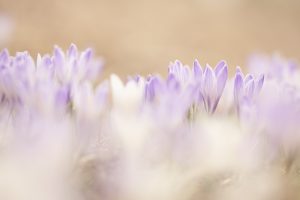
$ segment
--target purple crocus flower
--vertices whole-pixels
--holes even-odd
[[[260,91],[263,85],[264,81],[264,75],[261,75],[255,79],[253,75],[249,74],[248,73],[245,77],[244,75],[239,67],[237,67],[235,76],[234,81],[234,99],[235,105],[239,113],[240,107],[243,104],[250,104],[254,103],[252,101],[256,98]]]
[[[175,77],[180,83],[182,85],[188,84],[191,80],[192,76],[191,76],[192,74],[190,68],[188,66],[184,65],[178,60],[177,59],[174,63],[170,63],[168,70],[168,74]]]
[[[101,60],[93,59],[92,54],[92,50],[88,49],[82,52],[78,51],[76,46],[72,43],[66,54],[57,46],[54,47],[53,55],[42,55],[38,54],[36,61],[30,56],[28,52],[19,52],[14,56],[10,56],[8,51],[5,49],[0,54],[0,89],[1,101],[10,102],[14,104],[13,102],[23,103],[28,102],[34,102],[34,98],[41,99],[44,97],[44,92],[38,89],[43,85],[49,91],[45,92],[50,95],[48,98],[53,105],[57,103],[63,107],[68,106],[71,101],[73,101],[72,97],[75,91],[72,90],[87,81],[92,84],[98,77],[101,71],[102,65]]]
[[[294,74],[296,74],[297,69],[297,65],[295,61],[290,59],[289,60],[285,59],[278,54],[275,54],[271,56],[259,55],[260,54],[256,55],[253,55],[249,58],[247,67],[249,70],[253,75],[258,75],[263,73],[267,79],[275,79],[280,81],[283,80],[291,78]]]
[[[223,91],[225,87],[228,76],[228,69],[227,65],[225,61],[220,61],[216,66],[214,70],[207,64],[203,72],[202,68],[197,60],[195,60],[194,63],[193,69],[195,81],[198,86],[198,102],[203,102],[204,104],[205,110],[209,113],[214,113],[217,107],[219,101],[222,95]]]
[[[156,76],[149,76],[145,84],[145,97],[146,101],[150,102],[154,101],[157,94],[158,93],[159,93],[162,88],[164,83],[163,82],[160,77]]]

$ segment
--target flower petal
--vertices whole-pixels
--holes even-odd
[[[235,76],[234,83],[234,100],[236,105],[238,105],[240,102],[240,98],[241,98],[244,86],[243,75],[241,73],[237,72]]]
[[[218,76],[222,69],[226,66],[227,66],[226,62],[223,60],[221,60],[216,66],[214,70],[216,75],[217,76]]]

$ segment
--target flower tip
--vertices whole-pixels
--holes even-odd
[[[225,60],[220,60],[222,61],[219,61],[215,68],[215,74],[217,75],[221,72],[223,68],[227,66],[227,64]]]
[[[4,48],[6,49],[3,49],[0,53],[0,59],[3,63],[3,61],[7,61],[9,57],[9,53],[8,49]]]
[[[257,86],[256,87],[258,93],[260,91],[264,83],[264,75],[262,74],[258,77]]]
[[[193,72],[195,76],[200,76],[201,77],[203,73],[202,70],[202,68],[198,60],[196,59],[195,58],[193,65]]]
[[[236,73],[242,73],[241,67],[239,66],[237,66],[236,69]]]
[[[62,49],[57,45],[54,45],[54,52],[53,53],[55,57],[62,58],[64,57],[64,53]]]
[[[90,48],[87,48],[82,54],[83,59],[87,62],[88,61],[92,58],[93,52],[94,51]]]
[[[73,43],[72,42],[68,50],[68,57],[77,57],[78,50],[76,45]]]

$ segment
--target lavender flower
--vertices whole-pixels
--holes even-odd
[[[36,63],[33,59],[27,52],[18,52],[15,57],[9,55],[8,50],[3,50],[0,54],[0,63],[1,67],[0,72],[0,89],[2,102],[16,103],[25,105],[32,104],[37,99],[42,99],[45,94],[44,90],[46,89],[48,105],[52,105],[54,108],[57,104],[61,107],[68,107],[73,102],[74,89],[86,81],[93,83],[99,76],[102,66],[102,62],[99,60],[92,59],[92,52],[90,48],[81,53],[79,53],[76,46],[72,44],[69,49],[66,55],[64,53],[58,46],[54,48],[53,56],[47,55],[42,56],[38,54]],[[44,88],[41,90],[38,88]]]
[[[244,75],[239,67],[237,67],[237,68],[234,81],[234,99],[235,105],[239,113],[240,106],[243,104],[252,104],[254,99],[256,98],[260,91],[263,85],[264,81],[264,75],[261,75],[255,79],[253,75],[249,74],[247,74],[244,78]]]
[[[203,73],[202,67],[196,59],[193,66],[193,71],[187,66],[183,66],[181,62],[176,61],[170,65],[169,70],[169,78],[173,77],[180,83],[180,87],[187,88],[194,87],[195,93],[195,97],[189,97],[191,98],[195,98],[197,104],[203,103],[206,111],[209,113],[214,113],[224,90],[228,75],[228,69],[227,65],[225,61],[220,61],[216,66],[214,70],[207,64],[207,65]]]
[[[238,66],[233,79],[228,78],[228,67],[225,61],[221,61],[213,68],[207,64],[204,70],[196,59],[191,68],[177,60],[169,65],[168,75],[165,79],[159,75],[134,76],[125,81],[113,74],[109,79],[99,80],[102,64],[101,60],[93,58],[90,48],[80,53],[75,45],[71,45],[66,54],[58,47],[54,48],[53,55],[38,55],[36,61],[26,52],[21,52],[12,57],[7,50],[3,50],[0,54],[0,199],[32,200],[65,199],[105,199],[109,200],[124,199],[136,200],[145,199],[183,200],[196,199],[244,199],[241,194],[250,193],[249,199],[259,200],[272,199],[279,196],[283,199],[299,199],[300,195],[297,189],[288,186],[298,183],[298,172],[300,153],[300,127],[298,121],[300,114],[300,86],[295,77],[300,75],[299,70],[293,68],[293,73],[285,73],[285,64],[272,72],[270,63],[266,62],[267,71],[256,71],[245,76]],[[228,106],[223,106],[225,94]],[[257,59],[257,63],[265,62]],[[238,112],[232,112],[235,107]]]
[[[216,66],[214,70],[207,64],[205,68],[203,74],[202,71],[201,67],[199,64],[197,60],[194,63],[194,74],[196,81],[200,84],[199,91],[199,99],[203,101],[205,108],[208,113],[214,113],[216,109],[223,92],[228,76],[228,69],[227,65],[225,61],[220,61]]]

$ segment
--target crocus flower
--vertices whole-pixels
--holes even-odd
[[[264,81],[264,75],[261,75],[255,79],[253,75],[249,74],[248,73],[245,77],[244,75],[239,67],[237,67],[237,68],[234,81],[234,99],[235,105],[239,113],[240,106],[243,104],[252,104],[254,99],[256,98],[260,91],[263,85]]]
[[[32,200],[65,199],[149,200],[155,199],[174,200],[205,199],[244,199],[243,194],[250,193],[247,198],[256,200],[273,199],[279,197],[283,199],[300,199],[299,191],[290,186],[298,185],[298,163],[300,156],[300,127],[298,121],[300,114],[300,87],[295,77],[299,76],[299,70],[295,68],[284,69],[286,65],[281,65],[272,72],[272,66],[279,63],[289,63],[285,60],[270,63],[259,59],[256,63],[265,63],[266,68],[246,75],[238,67],[233,78],[228,78],[228,67],[225,61],[221,61],[213,68],[207,64],[203,69],[196,59],[191,68],[177,60],[169,65],[167,78],[158,75],[132,76],[124,82],[119,76],[112,74],[109,79],[99,80],[103,61],[93,57],[90,49],[80,52],[74,44],[65,52],[56,45],[52,55],[38,55],[36,60],[27,52],[20,52],[13,56],[5,49],[0,54],[0,199]],[[233,112],[232,108],[236,108],[238,112]],[[226,106],[221,105],[226,99]]]
[[[207,64],[204,70],[204,73],[198,61],[196,60],[194,63],[194,68],[193,68],[195,80],[199,85],[199,94],[198,99],[204,103],[205,110],[209,113],[214,113],[216,109],[223,92],[228,76],[228,69],[227,65],[225,61],[220,61],[216,66],[214,70]]]
[[[53,55],[43,55],[45,56],[38,55],[36,61],[30,56],[28,52],[18,52],[15,57],[9,55],[9,52],[5,49],[0,54],[0,62],[1,66],[0,73],[0,90],[2,102],[7,102],[20,105],[33,105],[36,99],[41,99],[47,96],[47,101],[53,106],[62,105],[58,107],[68,107],[73,101],[74,88],[78,88],[82,84],[88,80],[91,84],[100,76],[102,65],[102,61],[92,58],[92,50],[88,49],[80,53],[75,45],[72,44],[66,54],[57,46],[54,49]],[[38,106],[41,103],[37,103]]]

